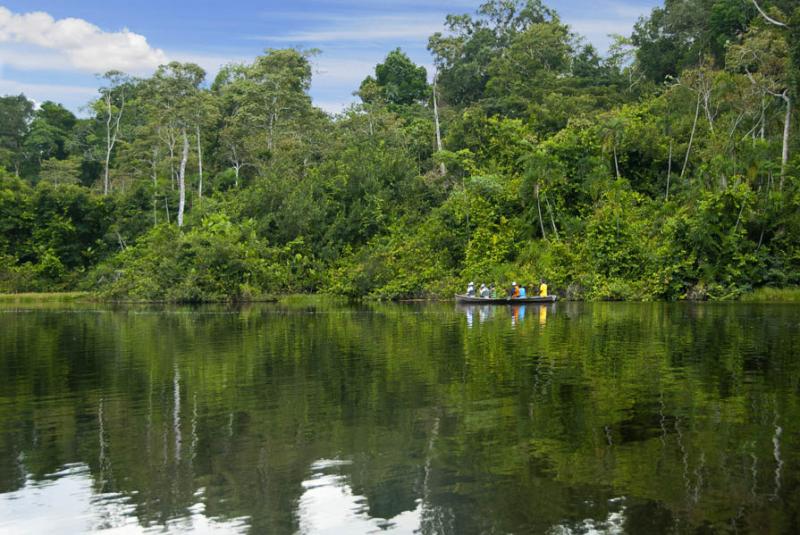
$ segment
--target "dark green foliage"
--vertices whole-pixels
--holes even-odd
[[[304,290],[314,271],[314,267],[301,251],[305,251],[302,241],[298,240],[281,247],[270,247],[265,241],[258,238],[252,221],[236,225],[222,214],[202,218],[200,224],[183,233],[173,225],[163,224],[152,229],[142,237],[136,247],[127,248],[108,262],[96,269],[91,278],[91,286],[104,296],[113,299],[184,302],[243,300],[255,299],[270,293]]]
[[[382,96],[388,103],[398,105],[406,105],[425,100],[428,94],[427,75],[425,68],[416,65],[398,48],[388,54],[384,62],[375,66],[375,82],[379,88]]]
[[[33,103],[23,95],[0,97],[0,164],[14,171],[19,175],[21,165],[25,162],[22,149],[28,129],[28,124],[33,116]]]
[[[593,299],[729,299],[760,286],[781,287],[800,283],[800,197],[797,113],[787,115],[787,101],[797,110],[800,56],[797,37],[800,10],[789,1],[766,2],[762,7],[783,26],[770,23],[747,0],[669,0],[639,22],[630,38],[617,38],[608,57],[602,57],[539,1],[492,1],[482,4],[474,15],[449,15],[448,33],[431,36],[429,44],[437,70],[435,94],[423,69],[396,48],[359,87],[361,102],[334,118],[313,107],[309,94],[312,50],[268,50],[251,63],[224,67],[209,89],[203,88],[204,71],[194,64],[170,63],[144,81],[109,72],[91,118],[79,120],[61,106],[46,101],[36,112],[24,96],[0,99],[0,115],[8,126],[0,145],[0,163],[21,178],[0,174],[0,291],[92,289],[115,299],[189,301],[250,299],[277,292],[324,291],[355,297],[394,298],[449,296],[471,279],[503,286],[512,280],[550,279],[552,290],[569,297]],[[176,228],[181,168],[186,189],[184,227]],[[109,151],[108,118],[119,119],[118,135]],[[440,147],[433,113],[436,96]]]
[[[655,83],[662,83],[666,77],[677,77],[683,69],[699,65],[705,56],[711,56],[719,68],[724,66],[726,47],[729,42],[735,42],[751,21],[758,13],[750,0],[665,0],[664,6],[655,8],[649,17],[642,19],[636,24],[632,37],[633,44],[637,47],[636,58],[642,73]]]

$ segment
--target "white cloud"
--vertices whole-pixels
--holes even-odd
[[[82,19],[74,18],[55,19],[47,13],[41,12],[18,14],[0,6],[0,50],[4,44],[22,46],[27,50],[28,60],[34,59],[38,62],[27,63],[27,67],[50,69],[57,63],[66,63],[65,67],[95,73],[116,69],[131,73],[148,72],[168,60],[164,50],[151,47],[144,36],[125,29],[117,32],[107,32]],[[0,59],[16,65],[23,62],[12,60],[6,52]]]

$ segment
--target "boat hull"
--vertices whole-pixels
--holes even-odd
[[[472,304],[518,305],[529,304],[547,304],[556,302],[558,298],[556,295],[540,296],[532,296],[521,298],[494,298],[472,297],[460,294],[456,294],[455,299],[457,303]]]

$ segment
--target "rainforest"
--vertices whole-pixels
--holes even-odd
[[[499,284],[546,279],[552,291],[571,300],[732,300],[756,291],[776,291],[800,285],[800,127],[796,111],[800,88],[800,8],[794,0],[666,0],[602,55],[539,0],[492,0],[467,13],[447,16],[445,30],[428,38],[433,70],[416,64],[399,48],[390,52],[354,90],[357,102],[338,115],[316,108],[309,94],[318,49],[269,49],[246,63],[226,65],[212,79],[197,64],[172,62],[141,79],[114,70],[103,75],[97,95],[78,116],[55,101],[35,103],[22,94],[0,97],[0,293],[88,291],[109,300],[193,302],[254,300],[286,293],[322,293],[378,299],[447,298],[472,280]]]

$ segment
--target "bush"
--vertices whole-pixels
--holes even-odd
[[[204,217],[201,224],[184,232],[173,225],[159,225],[146,234],[137,245],[126,249],[98,267],[91,277],[92,283],[104,297],[115,299],[149,300],[179,302],[232,301],[257,299],[267,294],[304,289],[315,272],[313,263],[302,254],[303,242],[299,240],[282,247],[271,247],[255,234],[253,221],[247,221],[243,224],[233,224],[223,213]]]

